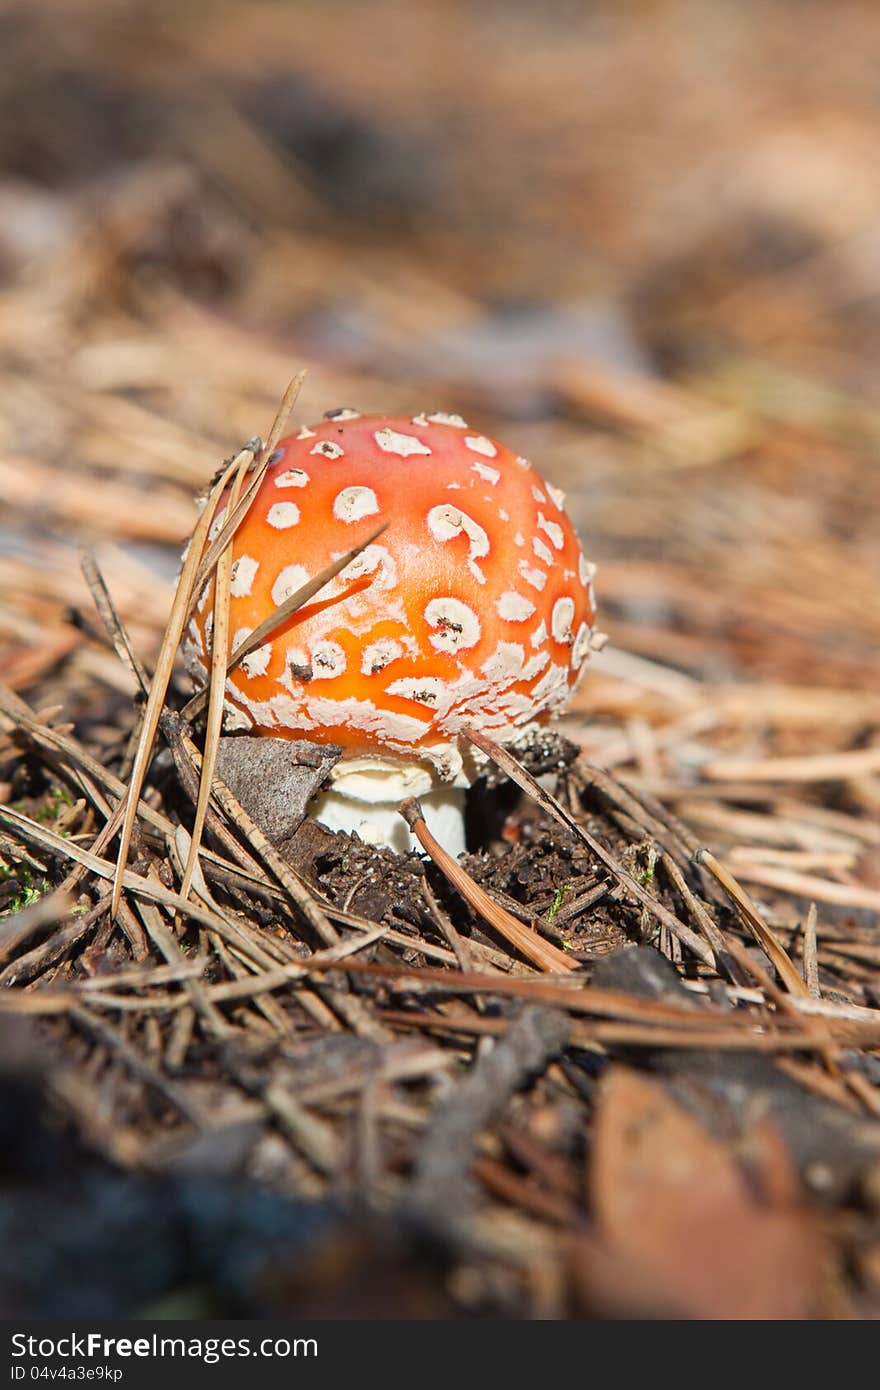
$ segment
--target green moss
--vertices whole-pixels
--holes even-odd
[[[552,922],[560,910],[564,901],[566,895],[570,888],[570,884],[564,883],[557,891],[553,902],[547,914],[547,919],[548,923]]]
[[[61,786],[54,786],[47,792],[41,804],[32,813],[35,820],[44,824],[50,824],[59,818],[62,808],[74,805],[74,797],[68,788]]]
[[[23,863],[15,861],[8,864],[0,863],[0,883],[13,881],[18,885],[18,889],[6,902],[5,906],[0,911],[0,918],[14,915],[37,902],[47,890],[49,886],[45,879],[35,877],[30,867]]]

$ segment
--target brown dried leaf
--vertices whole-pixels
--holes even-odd
[[[729,1151],[668,1097],[661,1085],[622,1067],[612,1067],[602,1084],[591,1178],[592,1195],[604,1250],[595,1263],[585,1246],[586,1282],[590,1284],[600,1272],[617,1285],[615,1301],[622,1296],[654,1313],[688,1317],[742,1319],[797,1319],[817,1315],[825,1270],[824,1248],[815,1221],[797,1201],[797,1182],[787,1155],[777,1145],[755,1144],[755,1156],[772,1155],[772,1173],[761,1183],[763,1202],[755,1194]]]

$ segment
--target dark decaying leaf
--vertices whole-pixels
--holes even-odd
[[[795,1175],[775,1132],[757,1122],[750,1151],[754,1170],[750,1182],[731,1152],[669,1098],[661,1084],[622,1067],[613,1067],[602,1081],[591,1162],[591,1188],[602,1253],[592,1264],[590,1246],[580,1256],[579,1275],[589,1296],[624,1312],[684,1317],[751,1319],[809,1318],[820,1314],[830,1255],[814,1218],[805,1208]],[[609,1256],[609,1285],[603,1288],[603,1256]],[[772,1168],[772,1182],[759,1189]]]

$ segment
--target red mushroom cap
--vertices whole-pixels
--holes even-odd
[[[360,754],[440,755],[464,726],[475,726],[502,741],[563,705],[589,653],[594,617],[592,575],[557,489],[545,483],[527,461],[450,414],[392,418],[341,411],[281,443],[233,544],[230,626],[233,651],[281,602],[382,520],[389,528],[324,589],[231,672],[227,685],[229,724],[258,733],[336,743]],[[206,681],[213,581],[200,597],[185,649],[189,668],[200,685]]]

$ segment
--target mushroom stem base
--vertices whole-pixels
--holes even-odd
[[[312,815],[331,830],[357,834],[365,843],[403,853],[414,850],[423,853],[399,812],[399,805],[408,793],[403,789],[395,800],[369,802],[347,795],[339,788],[332,785],[312,799],[309,809]],[[419,796],[425,822],[435,837],[449,854],[456,858],[465,851],[464,814],[465,789],[445,783],[436,785]]]

